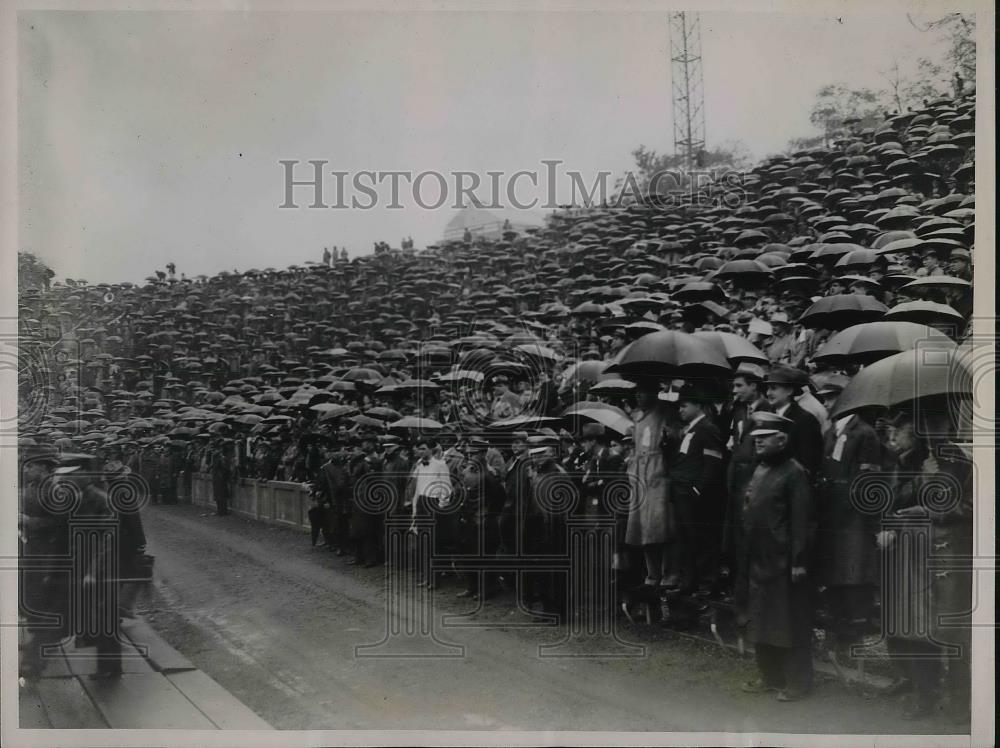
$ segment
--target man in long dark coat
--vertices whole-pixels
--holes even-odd
[[[828,628],[832,636],[834,651],[838,656],[847,656],[849,645],[859,640],[872,609],[878,573],[877,550],[873,540],[879,529],[878,517],[874,513],[861,511],[856,493],[856,482],[860,474],[881,470],[882,448],[874,428],[856,415],[848,415],[835,421],[824,437],[824,455],[819,477],[817,501],[817,577],[824,586],[829,619]],[[847,381],[845,377],[829,379],[817,393],[830,411]]]
[[[529,480],[529,497],[524,526],[523,548],[526,554],[533,557],[564,554],[566,545],[565,512],[559,510],[558,502],[572,480],[556,460],[555,446],[550,443],[536,442],[541,445],[532,447],[529,451],[531,462],[528,472]],[[564,613],[566,603],[566,590],[562,575],[556,571],[526,572],[524,577],[529,609],[539,609],[543,613]]]
[[[339,556],[346,554],[349,544],[349,528],[351,504],[351,482],[346,462],[348,456],[345,451],[332,449],[327,453],[328,459],[320,468],[317,483],[317,493],[320,499],[319,503],[328,507],[324,513],[329,535],[327,542],[329,548]]]
[[[808,555],[811,492],[808,474],[791,455],[788,437],[795,425],[790,420],[772,413],[757,413],[754,418],[753,437],[760,462],[745,492],[742,515],[743,531],[735,598],[739,624],[746,626],[748,638],[754,645],[760,677],[743,685],[746,692],[777,691],[779,701],[794,701],[806,695],[812,686],[812,613],[806,567]]]
[[[762,394],[761,383],[764,377],[763,368],[753,364],[741,364],[734,375],[732,388],[735,401],[731,415],[728,446],[730,453],[726,477],[726,513],[723,530],[722,549],[724,563],[729,565],[731,573],[735,573],[732,563],[736,551],[739,547],[742,524],[740,516],[745,489],[757,465],[754,440],[751,436],[753,414],[758,411],[767,411],[769,407]]]
[[[718,555],[721,538],[724,507],[723,492],[724,467],[723,440],[717,426],[709,415],[711,404],[708,396],[697,387],[687,384],[681,388],[678,398],[679,414],[685,425],[680,435],[681,439],[667,461],[667,477],[670,487],[670,498],[676,519],[675,568],[681,573],[681,591],[687,593],[696,592],[699,582],[706,584],[706,591],[715,590],[718,578]]]

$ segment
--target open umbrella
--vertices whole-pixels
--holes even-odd
[[[582,361],[569,367],[562,375],[561,384],[562,388],[579,386],[583,383],[595,383],[606,377],[604,373],[607,362],[599,360]]]
[[[704,376],[724,376],[730,373],[731,369],[723,353],[705,338],[674,330],[655,332],[643,336],[622,350],[616,362],[606,368],[605,373],[616,374],[629,379],[640,377],[681,377],[696,378]]]
[[[926,325],[964,325],[964,319],[962,315],[950,306],[930,301],[919,300],[899,304],[889,309],[883,319],[887,321],[906,321]]]
[[[473,370],[454,370],[441,375],[437,378],[436,382],[451,384],[462,382],[469,382],[478,383],[484,381],[485,376],[482,372]]]
[[[679,289],[672,294],[673,298],[686,303],[704,301],[710,301],[725,302],[727,297],[723,289],[711,282],[705,281],[694,281],[685,284]]]
[[[971,292],[973,284],[960,278],[942,275],[928,276],[922,277],[908,283],[900,288],[900,292],[909,295],[920,295],[924,292],[938,290],[957,290]]]
[[[580,401],[568,407],[563,413],[563,417],[570,425],[575,426],[581,419],[595,421],[602,424],[607,428],[622,436],[626,435],[632,429],[632,420],[624,410],[609,404],[591,401]]]
[[[891,408],[911,404],[922,399],[935,397],[958,402],[972,397],[973,380],[966,361],[957,348],[918,348],[899,353],[880,360],[862,369],[846,386],[839,397],[830,416],[835,419],[866,408]]]
[[[721,352],[734,368],[742,362],[756,363],[765,366],[769,364],[767,356],[745,338],[732,333],[713,331],[698,331],[693,334],[697,337],[707,340],[716,350]]]
[[[499,430],[508,429],[535,429],[547,425],[551,425],[560,422],[561,418],[529,414],[492,422],[486,428]]]
[[[384,421],[364,415],[354,415],[349,418],[349,420],[362,427],[378,429],[384,427]]]
[[[546,361],[553,362],[560,360],[561,356],[557,352],[550,348],[536,343],[519,345],[516,349],[521,351],[529,356]]]
[[[412,416],[408,416],[389,424],[389,429],[437,430],[443,428],[444,425],[432,419]]]
[[[354,367],[343,374],[342,380],[349,382],[378,383],[383,379],[383,375],[374,369],[366,367]]]
[[[772,271],[768,266],[756,260],[750,259],[738,259],[727,262],[716,271],[716,277],[758,282],[770,278]]]
[[[842,330],[853,325],[880,319],[889,310],[886,306],[872,297],[854,294],[841,294],[821,298],[810,306],[800,317],[799,322],[809,328],[836,330]]]
[[[395,410],[387,407],[373,407],[365,411],[364,415],[386,421],[395,421],[402,418],[402,414]]]
[[[907,322],[882,320],[851,326],[833,335],[814,355],[814,361],[832,365],[855,364],[867,365],[902,351],[928,346],[953,348],[957,345],[946,335],[928,326]]]
[[[429,380],[419,379],[409,379],[394,385],[394,390],[400,392],[416,392],[420,391],[433,392],[440,390],[442,386]]]
[[[327,403],[323,403],[317,406],[313,406],[314,411],[322,406],[323,409],[318,411],[320,414],[319,421],[324,422],[357,414],[358,410],[356,407],[343,404]]]
[[[614,397],[626,397],[634,393],[636,387],[635,383],[627,380],[615,378],[616,379],[608,379],[597,383],[590,388],[588,392],[589,395],[594,395]]]

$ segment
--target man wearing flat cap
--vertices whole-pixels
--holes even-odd
[[[699,387],[687,382],[678,393],[678,411],[684,426],[680,435],[680,441],[667,459],[667,476],[670,498],[676,522],[676,541],[674,545],[674,571],[679,574],[680,591],[688,593],[695,592],[700,582],[706,586],[706,592],[713,591],[718,579],[719,546],[721,541],[723,514],[724,447],[722,436],[712,417],[710,397]]]
[[[806,695],[812,686],[812,612],[807,572],[812,498],[808,474],[792,456],[789,443],[795,423],[787,418],[770,412],[759,412],[754,415],[752,432],[759,463],[742,498],[742,536],[737,556],[737,579],[734,594],[738,623],[746,628],[748,638],[754,645],[759,677],[745,684],[743,690],[753,693],[777,692],[778,701],[795,701]]]
[[[812,476],[817,473],[822,459],[823,445],[822,431],[819,421],[795,400],[808,384],[808,375],[803,371],[789,366],[775,365],[770,370],[764,382],[766,396],[771,410],[794,422],[789,438],[795,458]]]

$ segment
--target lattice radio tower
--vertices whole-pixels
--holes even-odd
[[[688,12],[669,13],[669,25],[675,155],[682,156],[684,169],[690,170],[698,166],[699,156],[705,145],[704,87],[703,82],[699,14]]]

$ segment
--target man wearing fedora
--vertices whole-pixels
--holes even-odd
[[[789,441],[795,457],[802,466],[813,476],[817,473],[822,459],[823,447],[822,429],[817,418],[803,408],[796,400],[808,383],[808,375],[804,371],[785,365],[774,365],[770,370],[764,382],[767,400],[772,411],[792,421],[793,426],[790,432]]]

